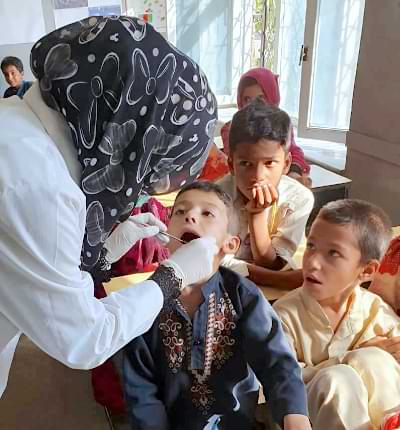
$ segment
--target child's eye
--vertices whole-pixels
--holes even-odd
[[[210,211],[203,211],[203,215],[207,217],[215,217],[215,215]]]
[[[241,160],[239,163],[239,166],[244,167],[250,167],[251,165],[251,163],[250,162],[245,160]]]
[[[271,161],[268,161],[264,164],[268,167],[271,167],[275,165],[276,163],[276,161],[274,160],[269,160]]]
[[[314,249],[314,244],[311,242],[307,242],[306,244],[306,248],[309,249]]]
[[[331,249],[332,250],[329,250],[328,254],[333,257],[337,257],[341,256],[340,253],[335,250]]]
[[[176,209],[174,213],[174,215],[182,215],[184,214],[184,210],[182,209]]]

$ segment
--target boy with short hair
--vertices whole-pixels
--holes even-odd
[[[274,304],[292,348],[303,368],[303,377],[307,384],[308,402],[313,428],[317,430],[334,429],[378,429],[385,414],[400,406],[400,319],[390,307],[381,298],[359,286],[371,280],[379,265],[379,260],[383,256],[391,235],[390,221],[383,210],[367,202],[349,199],[330,202],[322,208],[311,227],[303,260],[304,281],[302,287],[289,293]]]
[[[32,86],[32,82],[23,80],[24,70],[22,61],[18,57],[10,56],[6,56],[2,61],[0,66],[6,81],[10,86],[5,92],[3,97],[6,98],[16,95],[22,98],[26,91]]]
[[[240,221],[240,231],[241,245],[235,259],[223,263],[259,284],[281,286],[288,288],[295,288],[301,285],[302,275],[300,270],[288,271],[279,271],[284,268],[297,268],[292,258],[303,237],[307,220],[313,207],[314,200],[312,192],[297,181],[287,176],[291,163],[291,156],[288,151],[291,135],[291,123],[288,114],[275,106],[271,106],[260,100],[256,99],[234,115],[231,125],[229,139],[230,150],[229,161],[231,173],[219,182],[223,189],[233,196],[235,209]]]
[[[201,284],[185,288],[178,299],[164,308],[148,333],[132,341],[125,350],[124,368],[125,390],[129,414],[134,430],[203,430],[207,429],[250,430],[253,424],[259,389],[258,379],[268,395],[269,404],[274,418],[284,429],[309,430],[305,391],[300,369],[288,346],[278,318],[268,303],[253,283],[227,269],[218,267],[223,255],[228,252],[234,253],[240,244],[235,232],[235,224],[231,198],[215,184],[198,182],[183,188],[176,199],[168,229],[170,233],[186,242],[202,236],[213,236],[221,250],[215,260],[215,274]],[[178,241],[170,240],[171,252],[181,245]]]

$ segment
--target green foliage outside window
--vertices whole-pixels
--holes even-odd
[[[274,56],[276,31],[277,27],[278,14],[277,4],[279,0],[254,0],[253,9],[253,33],[252,56],[252,67],[264,66],[271,69],[274,69]],[[265,17],[266,19],[265,25],[264,23]]]

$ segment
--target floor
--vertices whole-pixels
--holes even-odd
[[[18,345],[11,369],[8,386],[0,402],[0,429],[11,430],[18,430],[22,429],[31,430],[111,430],[104,409],[93,400],[90,371],[71,370],[50,357],[39,349],[29,340],[23,336]]]
[[[106,413],[110,423],[110,430],[132,430],[132,429],[128,421],[126,416],[116,416],[110,415],[107,410]]]

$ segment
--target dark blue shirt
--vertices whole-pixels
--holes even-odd
[[[22,81],[21,85],[17,88],[13,87],[9,87],[4,93],[4,98],[7,98],[16,95],[20,97],[22,99],[24,95],[32,85],[32,82],[28,81]]]
[[[275,421],[283,427],[283,417],[288,414],[307,414],[306,394],[299,367],[289,348],[278,317],[254,283],[227,269],[221,268],[202,288],[204,300],[191,320],[178,300],[174,309],[169,311],[163,309],[150,330],[142,336],[133,340],[125,349],[124,362],[124,385],[128,408],[133,428],[137,430],[198,430],[211,429],[250,430],[253,423],[260,381]]]

